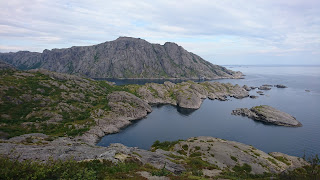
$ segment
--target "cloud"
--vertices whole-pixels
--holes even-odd
[[[0,51],[17,51],[21,46],[21,50],[31,50],[42,51],[43,49],[62,48],[78,45],[90,45],[112,40],[120,36],[130,36],[143,38],[154,43],[163,43],[167,41],[176,42],[188,50],[210,59],[216,56],[215,63],[246,63],[245,59],[241,62],[235,60],[239,55],[250,58],[252,54],[268,57],[271,64],[272,56],[287,56],[291,58],[293,63],[299,61],[300,56],[294,57],[292,53],[304,54],[311,58],[310,63],[320,58],[318,51],[320,44],[320,8],[320,0],[259,0],[252,2],[241,0],[226,0],[222,1],[216,0],[189,0],[183,1],[156,0],[152,1],[146,0],[133,1],[127,0],[112,1],[100,0],[91,1],[35,0],[26,1],[20,0],[0,1]]]

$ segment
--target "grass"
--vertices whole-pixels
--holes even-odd
[[[191,154],[190,153],[190,157],[198,157],[202,155],[201,152],[195,152]]]
[[[280,156],[273,156],[274,158],[284,163],[289,166],[290,164],[291,166],[291,164],[287,158]]]
[[[238,159],[235,157],[230,155],[230,157],[233,161],[238,162]]]
[[[8,90],[4,89],[0,95],[1,101],[4,101],[0,105],[0,116],[4,115],[9,118],[1,118],[1,124],[0,131],[6,134],[6,138],[17,136],[30,133],[43,133],[52,136],[69,136],[73,137],[82,134],[90,129],[91,126],[95,124],[91,115],[94,110],[101,109],[107,111],[111,110],[108,104],[107,94],[117,91],[125,91],[137,96],[137,91],[140,85],[117,86],[111,85],[104,81],[96,81],[88,80],[79,84],[72,80],[62,80],[56,79],[38,72],[22,72],[30,76],[16,76],[21,71],[0,71],[0,86],[8,87]],[[44,112],[51,112],[63,117],[62,119],[53,124],[47,123],[52,117],[43,115]],[[59,88],[63,85],[68,88]],[[135,107],[134,102],[130,106]],[[75,99],[70,95],[74,95]],[[60,104],[67,104],[62,106]]]
[[[275,160],[275,159],[268,157],[267,159],[272,163],[276,165],[277,167],[278,165],[278,164]]]
[[[0,175],[1,179],[10,179],[14,180],[25,179],[85,179],[89,180],[100,179],[126,179],[130,177],[134,177],[138,178],[137,171],[146,169],[147,168],[135,162],[130,162],[115,164],[113,164],[109,161],[103,160],[102,162],[98,160],[89,161],[85,162],[79,162],[72,160],[63,161],[59,160],[50,160],[46,163],[41,163],[37,161],[24,161],[20,162],[16,160],[11,160],[7,158],[0,157]]]
[[[171,141],[167,141],[161,142],[158,140],[156,141],[155,141],[151,147],[151,150],[154,151],[157,149],[161,149],[166,151],[170,151],[173,146],[183,140]]]

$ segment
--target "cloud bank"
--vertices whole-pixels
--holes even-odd
[[[32,0],[26,1],[20,0],[0,1],[0,52],[25,50],[41,52],[45,49],[60,48],[82,45],[91,45],[113,40],[120,36],[126,36],[139,37],[153,43],[175,42],[192,52],[198,54],[210,62],[218,64],[320,64],[320,0],[259,0],[255,1],[233,0],[192,0],[180,1],[158,0],[141,0],[137,1],[123,0],[114,1],[102,0],[85,1],[81,0],[72,0],[68,1],[58,0]]]

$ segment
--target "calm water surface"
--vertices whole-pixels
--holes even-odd
[[[240,100],[231,98],[228,102],[205,100],[200,109],[193,111],[186,111],[170,105],[157,106],[153,107],[153,112],[149,114],[146,118],[136,121],[131,125],[116,134],[107,135],[97,144],[103,146],[107,146],[111,143],[121,143],[125,145],[137,147],[145,149],[149,149],[153,142],[157,140],[163,141],[168,140],[170,141],[175,140],[198,136],[211,136],[240,142],[254,146],[266,152],[281,152],[297,156],[302,156],[304,152],[308,155],[315,154],[320,154],[320,66],[307,66],[301,67],[293,66],[287,67],[283,66],[279,67],[243,66],[233,66],[228,68],[241,71],[246,75],[245,79],[235,80],[230,79],[216,80],[220,82],[229,82],[233,84],[255,86],[259,86],[263,84],[283,84],[289,87],[285,89],[281,89],[273,88],[269,91],[265,91],[265,95],[255,99],[245,98]],[[269,105],[292,115],[303,124],[303,127],[294,128],[268,125],[254,121],[245,117],[231,115],[231,111],[236,108],[244,107],[250,108],[257,105]],[[250,94],[257,95],[255,91],[251,91]],[[311,92],[304,91],[309,89]]]

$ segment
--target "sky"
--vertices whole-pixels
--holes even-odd
[[[301,64],[320,65],[320,0],[257,0],[253,1],[243,0],[186,0],[182,1],[174,0],[87,0],[0,0],[0,52],[14,52],[22,50],[41,52],[45,49],[66,48],[73,46],[86,46],[114,40],[121,36],[141,38],[153,43],[162,44],[166,42],[174,42],[188,50],[215,64],[225,65],[250,64],[291,64],[296,65]]]

